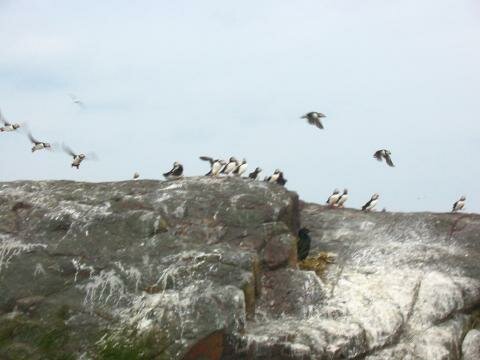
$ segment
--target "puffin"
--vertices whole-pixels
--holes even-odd
[[[310,231],[307,227],[302,227],[298,232],[298,236],[299,238],[297,244],[297,258],[300,262],[301,261],[307,258],[309,254],[311,243],[311,239],[309,235]]]
[[[375,193],[367,203],[362,207],[362,211],[366,211],[366,212],[370,211],[375,207],[377,203],[379,198],[379,194]]]
[[[140,176],[141,175],[137,172],[136,171],[133,175],[133,180],[138,180]]]
[[[272,175],[264,179],[265,181],[271,183],[275,183],[283,186],[286,184],[287,180],[285,179],[282,171],[278,169],[276,169]]]
[[[205,176],[217,176],[219,175],[226,164],[227,163],[223,160],[217,159],[214,160],[213,158],[205,156],[200,156],[199,158],[204,161],[208,161],[210,163],[211,169]]]
[[[255,180],[259,177],[258,176],[262,170],[260,167],[257,167],[255,170],[248,175],[249,178]]]
[[[0,127],[0,132],[9,132],[17,130],[20,126],[19,124],[15,124],[9,123],[0,111],[0,119],[4,125],[3,127]]]
[[[318,112],[309,112],[301,117],[302,119],[306,119],[308,123],[317,127],[320,129],[324,129],[321,119],[326,117],[327,116],[322,113]]]
[[[32,153],[33,153],[38,150],[47,149],[51,149],[51,144],[43,142],[41,142],[35,139],[29,131],[28,135],[29,139],[33,145],[32,150],[31,148]]]
[[[176,180],[182,178],[183,172],[183,167],[179,162],[175,161],[173,165],[173,168],[168,172],[163,174],[164,177],[168,180]]]
[[[224,174],[229,175],[239,166],[238,162],[235,157],[230,157],[229,161],[226,165],[222,170],[221,173]]]
[[[233,172],[233,175],[237,176],[241,176],[246,170],[248,166],[246,159],[243,159],[241,163],[237,166]]]
[[[342,208],[344,207],[344,203],[348,200],[348,189],[344,189],[343,193],[340,196],[337,201],[335,205],[340,208]]]
[[[335,189],[330,197],[328,198],[326,203],[331,207],[335,206],[337,202],[341,195],[339,190],[337,189]]]
[[[62,146],[64,151],[68,154],[73,157],[73,160],[71,164],[71,167],[75,167],[78,170],[81,163],[86,159],[86,155],[84,154],[77,154],[67,146],[64,143]]]
[[[394,167],[395,166],[392,161],[391,157],[391,153],[389,150],[385,149],[381,149],[381,150],[376,151],[373,156],[379,161],[381,162],[383,158],[386,162],[390,167]]]
[[[465,204],[466,198],[465,196],[461,196],[460,199],[453,204],[452,213],[460,211],[464,208]]]

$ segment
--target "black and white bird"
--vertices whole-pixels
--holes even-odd
[[[337,202],[341,195],[339,190],[337,189],[336,188],[327,200],[326,204],[332,207],[335,206]]]
[[[257,167],[255,170],[248,175],[249,178],[255,180],[257,179],[259,175],[262,170],[260,167]]]
[[[85,108],[85,104],[77,97],[73,94],[69,94],[70,98],[71,98],[72,102],[78,106],[83,109]]]
[[[299,230],[298,234],[299,240],[298,238],[297,247],[297,258],[300,262],[301,261],[307,258],[309,254],[311,243],[311,239],[309,235],[310,231],[310,230],[304,227],[303,227]]]
[[[233,172],[234,175],[237,176],[241,176],[246,170],[248,166],[246,159],[243,159],[241,163],[237,166]]]
[[[286,184],[287,180],[285,179],[282,171],[278,169],[276,169],[272,175],[268,177],[265,178],[265,182],[266,181],[270,183],[275,183],[283,186]]]
[[[460,211],[464,208],[465,204],[466,198],[465,196],[461,196],[460,199],[453,204],[452,212],[456,212]]]
[[[235,157],[230,157],[229,161],[228,162],[220,173],[228,175],[232,174],[235,169],[239,166],[238,162]]]
[[[175,161],[173,165],[173,168],[168,172],[163,174],[164,177],[168,180],[175,180],[180,179],[183,175],[183,167],[179,162]]]
[[[0,120],[3,124],[2,128],[1,126],[0,128],[0,132],[9,132],[14,131],[20,128],[20,125],[18,124],[13,124],[7,121],[5,117],[3,115],[1,111],[0,112]]]
[[[379,196],[376,192],[371,198],[362,208],[363,211],[369,211],[373,209],[376,205],[378,201],[379,197]]]
[[[308,123],[317,127],[321,129],[324,129],[321,119],[326,117],[327,116],[322,113],[318,112],[309,112],[301,117],[302,119],[306,119]]]
[[[41,142],[34,138],[30,132],[28,132],[28,137],[31,142],[33,145],[32,150],[31,148],[32,153],[39,150],[46,149],[51,149],[52,147],[50,143],[42,142]]]
[[[72,157],[73,157],[73,160],[71,164],[71,167],[75,167],[78,171],[80,164],[88,157],[84,154],[76,154],[71,148],[64,144],[63,143],[62,147],[64,151]]]
[[[378,161],[382,161],[382,159],[385,159],[386,163],[391,167],[393,167],[395,166],[392,161],[391,157],[391,153],[390,151],[385,149],[383,149],[376,151],[374,154],[374,159],[375,157]]]
[[[136,180],[138,180],[140,176],[141,175],[137,172],[136,171],[133,175],[133,179]]]
[[[216,159],[214,160],[213,158],[205,156],[200,156],[200,159],[204,161],[208,161],[211,167],[210,171],[204,176],[218,176],[226,165],[226,163],[224,160]]]
[[[342,194],[338,199],[335,205],[340,208],[342,208],[344,207],[344,203],[348,200],[348,189],[344,189],[344,190]]]

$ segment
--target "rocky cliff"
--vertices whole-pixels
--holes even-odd
[[[175,182],[145,181],[95,184],[57,181],[0,183],[0,359],[419,359],[478,359],[480,327],[480,216],[457,214],[420,214],[364,213],[354,210],[329,209],[313,204],[299,204],[297,195],[277,185],[234,178],[190,178]],[[311,257],[301,264],[296,261],[296,234],[301,223],[311,230],[312,244]]]

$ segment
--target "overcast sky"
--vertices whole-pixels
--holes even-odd
[[[324,202],[334,188],[348,187],[351,194],[348,206],[359,207],[375,192],[381,193],[379,209],[410,211],[448,211],[459,196],[467,195],[467,211],[480,212],[480,2],[476,0],[360,0],[277,0],[229,2],[222,0],[104,1],[0,0],[0,107],[8,120],[26,123],[39,140],[69,144],[76,152],[96,152],[100,161],[83,163],[79,171],[70,168],[70,158],[63,153],[30,152],[30,144],[22,134],[0,133],[0,181],[24,179],[67,179],[97,181],[129,179],[136,170],[145,178],[160,178],[176,159],[185,165],[186,175],[206,174],[209,165],[197,159],[201,155],[247,158],[250,170],[259,165],[269,174],[276,168],[284,170],[288,188],[296,191],[305,201]],[[327,113],[324,131],[310,126],[298,117],[311,110]],[[388,147],[397,166],[393,169],[372,159],[373,152]],[[73,104],[67,94],[74,93],[87,104],[83,111]]]

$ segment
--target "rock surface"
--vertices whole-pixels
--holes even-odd
[[[474,351],[478,336],[473,328],[480,328],[480,215],[365,213],[354,210],[329,209],[313,204],[299,204],[297,195],[277,185],[234,178],[211,179],[203,177],[170,182],[146,181],[92,184],[61,181],[0,183],[0,359],[395,359],[459,359]],[[296,234],[301,223],[311,229],[312,253],[328,251],[335,260],[320,273],[299,270],[296,261]]]

